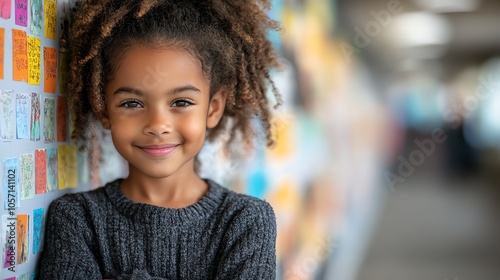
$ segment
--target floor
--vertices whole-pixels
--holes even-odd
[[[357,278],[359,280],[500,280],[500,184],[485,180],[483,176],[452,179],[433,176],[432,171],[412,176],[403,184],[388,195]]]

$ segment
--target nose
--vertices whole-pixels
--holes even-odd
[[[157,109],[151,109],[148,114],[144,128],[144,134],[156,136],[161,136],[159,135],[171,133],[172,129],[172,124],[167,112],[163,109],[155,108]]]

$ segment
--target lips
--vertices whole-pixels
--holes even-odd
[[[152,157],[158,158],[161,157],[165,157],[171,154],[180,145],[152,145],[148,146],[137,146],[148,155]]]

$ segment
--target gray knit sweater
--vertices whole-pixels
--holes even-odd
[[[272,207],[266,202],[250,196],[235,193],[220,186],[212,181],[208,180],[209,190],[200,201],[190,206],[179,209],[171,209],[130,201],[119,188],[119,179],[95,190],[74,194],[67,194],[57,199],[50,205],[46,226],[45,244],[39,264],[39,279],[83,279],[87,280],[108,278],[117,279],[275,279],[276,259],[275,251],[276,223]]]

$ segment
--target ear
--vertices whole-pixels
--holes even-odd
[[[107,130],[111,129],[111,123],[107,113],[107,111],[101,119],[101,123],[104,129],[109,129]]]
[[[227,94],[225,90],[226,89],[222,89],[217,92],[211,97],[208,110],[207,123],[207,129],[210,129],[216,127],[219,122],[224,112],[226,102]]]

